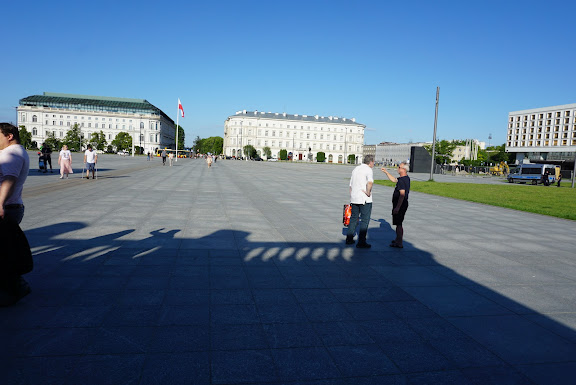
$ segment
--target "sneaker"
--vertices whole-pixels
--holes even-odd
[[[371,245],[367,243],[359,243],[355,246],[358,248],[367,248],[365,249],[371,248]]]
[[[63,179],[63,176],[60,176],[59,179]]]
[[[354,237],[347,237],[346,240],[345,244],[347,245],[351,245],[355,243],[354,239],[352,238]]]

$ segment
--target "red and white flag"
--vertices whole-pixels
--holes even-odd
[[[182,117],[184,117],[184,112],[183,107],[181,103],[179,97],[178,100],[178,108],[180,112]]]

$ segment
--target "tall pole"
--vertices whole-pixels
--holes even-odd
[[[437,127],[438,110],[439,100],[439,87],[437,87],[436,100],[435,111],[434,130],[433,139],[432,156],[430,170],[430,180],[433,181],[433,174],[435,162],[435,147],[436,143]]]
[[[574,167],[572,171],[572,188],[574,188],[574,177],[576,174],[576,154],[574,154]]]
[[[175,161],[177,161],[178,157],[178,139],[179,123],[180,105],[181,104],[178,104],[177,111],[177,115],[176,134],[176,141],[175,145],[176,151]]]
[[[344,151],[344,164],[347,164],[346,153],[347,155],[347,127],[345,127],[345,136],[344,140],[345,138]]]

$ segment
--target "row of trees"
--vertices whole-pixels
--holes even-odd
[[[499,146],[490,146],[485,149],[478,149],[477,160],[471,160],[470,159],[459,161],[466,166],[480,166],[487,163],[499,163],[504,161],[509,163],[512,159],[512,154],[505,151],[505,145],[503,144]],[[448,164],[452,162],[453,154],[457,146],[465,145],[466,141],[455,140],[457,141],[437,140],[435,151],[435,159],[437,164]],[[424,147],[431,155],[432,151],[432,145],[425,145]]]
[[[222,154],[223,148],[223,138],[218,136],[201,139],[198,135],[193,144],[192,150],[196,153],[206,154],[207,153],[215,154],[217,155]]]
[[[89,138],[85,138],[78,125],[76,123],[66,134],[62,140],[56,138],[54,134],[50,132],[47,135],[44,142],[53,149],[60,149],[63,145],[67,145],[70,150],[79,151],[90,143],[94,149],[110,152],[129,150],[132,146],[132,138],[130,134],[126,132],[119,132],[109,145],[103,131],[92,133]],[[19,129],[21,143],[26,149],[39,148],[38,143],[31,140],[32,136],[26,129],[25,126],[20,126]]]

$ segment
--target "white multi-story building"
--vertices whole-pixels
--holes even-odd
[[[68,130],[76,124],[80,127],[84,138],[90,138],[91,134],[103,132],[109,145],[119,132],[127,132],[132,136],[133,144],[144,148],[144,152],[153,152],[158,148],[174,148],[175,142],[175,123],[165,113],[147,101],[147,100],[51,93],[44,92],[43,95],[36,95],[25,97],[19,101],[18,112],[18,126],[24,126],[32,135],[32,141],[36,141],[39,146],[49,133],[53,133],[57,139],[63,140]]]
[[[574,116],[576,112],[576,103],[556,106],[509,112],[506,145],[506,151],[516,153],[516,162],[522,162],[526,159],[533,161],[564,161],[574,159],[576,148],[576,121]]]
[[[384,142],[376,145],[376,162],[389,165],[392,164],[398,164],[404,162],[410,163],[411,148],[416,146],[417,147],[421,147],[427,144],[432,144],[424,142],[410,143],[396,143]]]
[[[354,118],[350,119],[338,117],[309,116],[305,115],[252,111],[242,110],[227,118],[224,125],[224,155],[229,156],[242,157],[244,145],[252,145],[262,157],[264,147],[270,147],[273,157],[279,157],[280,150],[286,149],[289,159],[296,160],[315,161],[318,152],[325,152],[326,162],[341,163],[351,155],[355,156],[355,163],[360,163],[362,159],[362,151],[365,125],[357,123]]]
[[[467,139],[465,145],[459,145],[453,150],[451,159],[453,164],[457,164],[464,160],[478,160],[478,152],[481,148],[483,150],[486,148],[485,143],[480,141],[476,139]]]

